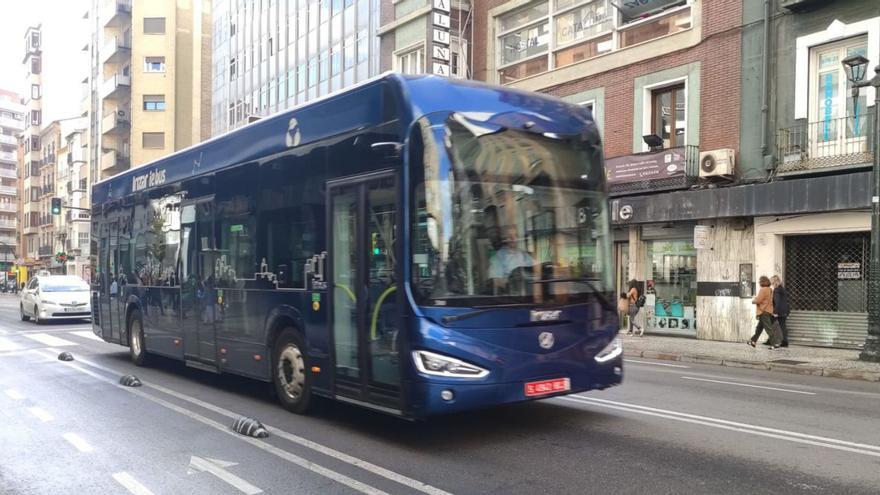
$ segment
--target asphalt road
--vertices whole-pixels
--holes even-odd
[[[471,494],[640,493],[660,494],[783,493],[840,494],[880,493],[880,386],[871,383],[709,366],[673,364],[639,360],[626,362],[624,385],[615,389],[410,423],[343,404],[324,403],[313,416],[294,416],[276,405],[267,384],[193,370],[172,361],[156,360],[146,369],[129,364],[127,349],[94,339],[87,322],[36,324],[19,321],[17,297],[0,293],[0,493],[179,494],[261,493],[308,494],[362,493],[375,494]],[[253,439],[233,433],[229,427],[238,415],[255,417],[271,428],[268,439]],[[141,377],[145,386],[135,389],[118,386],[119,376],[131,373]],[[77,361],[65,364],[55,358],[63,350],[72,352]]]

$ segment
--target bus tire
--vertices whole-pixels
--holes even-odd
[[[143,322],[140,310],[134,309],[131,313],[128,320],[129,349],[132,362],[137,366],[145,366],[147,353],[146,352],[143,328]]]
[[[298,414],[304,414],[309,410],[311,403],[311,377],[308,371],[308,359],[304,352],[305,348],[304,342],[300,334],[293,327],[288,327],[280,332],[273,347],[272,373],[274,388],[280,402],[285,409]]]

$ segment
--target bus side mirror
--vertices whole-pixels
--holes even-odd
[[[377,142],[371,144],[371,149],[374,156],[380,159],[397,159],[401,157],[401,151],[403,147],[403,144],[398,142]]]

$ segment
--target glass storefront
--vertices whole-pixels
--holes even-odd
[[[647,270],[646,292],[648,296],[646,304],[647,331],[688,335],[696,335],[697,254],[692,238],[679,240],[656,240],[646,241],[647,253],[646,272]]]

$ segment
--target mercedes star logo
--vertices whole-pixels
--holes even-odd
[[[553,347],[555,340],[554,335],[550,332],[543,332],[539,334],[538,339],[540,347],[545,349],[549,349]]]

